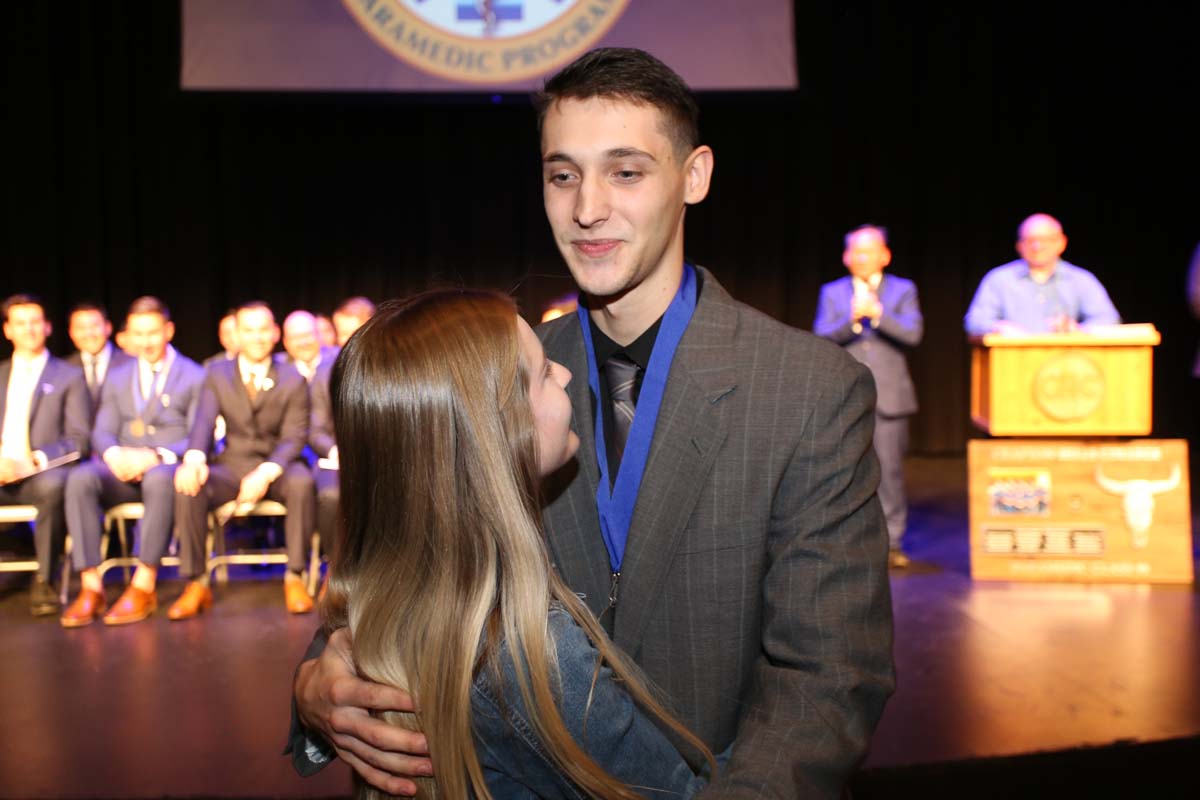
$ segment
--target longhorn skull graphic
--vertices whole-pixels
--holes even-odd
[[[1136,549],[1142,549],[1148,544],[1155,506],[1155,495],[1173,490],[1180,484],[1181,474],[1180,466],[1176,464],[1172,468],[1170,476],[1162,480],[1147,480],[1143,479],[1117,480],[1104,475],[1099,464],[1096,470],[1096,482],[1105,492],[1123,497],[1123,507],[1126,523],[1131,533],[1131,544]]]

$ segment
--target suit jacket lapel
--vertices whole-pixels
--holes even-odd
[[[2,424],[6,410],[8,384],[10,379],[12,362],[11,360],[0,363],[0,424]]]
[[[635,656],[662,584],[727,432],[719,403],[736,388],[733,357],[729,350],[736,331],[736,313],[730,305],[718,302],[726,294],[709,273],[702,272],[704,281],[697,308],[673,360],[647,466],[639,491],[623,564],[614,640]]]
[[[238,357],[225,362],[224,365],[236,406],[251,425],[253,425],[254,415],[254,408],[249,396],[247,389],[242,381]]]
[[[54,372],[53,365],[54,359],[52,355],[46,362],[35,384],[33,395],[31,401],[29,415],[29,424],[31,432],[42,397],[43,393],[43,386],[47,384],[53,384]]]

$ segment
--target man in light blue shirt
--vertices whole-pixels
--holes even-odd
[[[1120,317],[1103,286],[1091,272],[1060,259],[1068,242],[1059,221],[1049,215],[1039,213],[1028,217],[1019,228],[1016,250],[1023,257],[990,270],[981,281],[964,320],[966,332],[970,335],[993,333],[1019,334],[1074,331],[1090,327],[1120,324]]]

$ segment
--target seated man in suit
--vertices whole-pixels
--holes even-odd
[[[173,526],[175,496],[173,478],[178,460],[184,453],[204,377],[204,369],[169,345],[175,331],[168,308],[158,298],[140,297],[129,306],[127,332],[139,355],[135,360],[109,370],[92,434],[93,459],[72,471],[66,488],[66,517],[74,540],[73,557],[75,567],[81,574],[81,591],[60,618],[61,625],[71,628],[89,625],[102,614],[107,626],[140,622],[157,609],[156,582],[158,565],[168,546]],[[144,503],[139,564],[132,581],[107,615],[101,575],[96,569],[104,557],[100,549],[103,511],[119,503],[138,502]]]
[[[236,359],[239,349],[237,334],[236,309],[228,309],[220,320],[218,328],[218,335],[222,350],[204,360],[202,364],[206,369],[212,364]]]
[[[367,321],[375,312],[375,304],[367,298],[362,296],[355,296],[344,301],[333,313],[332,320],[337,336],[337,343],[339,347],[343,346],[353,333]]]
[[[69,363],[82,368],[92,403],[92,413],[96,413],[105,379],[112,369],[131,360],[129,356],[110,341],[112,326],[105,309],[101,306],[91,303],[80,303],[73,308],[69,316],[68,335],[77,350],[66,359]]]
[[[965,331],[972,336],[981,336],[991,332],[1008,334],[1069,332],[1092,326],[1117,325],[1120,317],[1102,284],[1091,272],[1062,260],[1067,242],[1061,223],[1050,215],[1039,213],[1026,218],[1019,228],[1016,249],[1021,258],[994,268],[985,275],[976,292],[964,320]]]
[[[319,366],[327,362],[331,363],[338,353],[337,347],[327,347],[320,344],[316,319],[309,311],[297,310],[290,313],[285,319],[282,328],[282,341],[285,353],[276,355],[276,359],[293,364],[310,385]]]
[[[850,274],[821,287],[814,332],[839,344],[871,370],[877,389],[873,445],[882,469],[878,491],[888,528],[891,566],[904,569],[910,563],[901,546],[907,520],[907,503],[902,462],[907,449],[909,417],[917,411],[917,398],[906,360],[906,351],[918,345],[923,337],[923,323],[916,286],[909,280],[883,272],[892,260],[885,228],[865,224],[845,234],[843,262]]]
[[[276,364],[270,356],[280,334],[269,305],[257,301],[243,305],[236,312],[237,333],[241,351],[236,359],[213,364],[208,368],[187,451],[175,474],[176,501],[175,514],[181,557],[181,574],[192,579],[183,594],[168,610],[170,620],[191,618],[212,604],[212,594],[208,585],[204,549],[207,512],[229,501],[250,505],[266,497],[287,505],[285,529],[289,562],[285,580],[285,603],[291,613],[307,613],[313,608],[301,575],[306,565],[306,546],[314,528],[314,496],[312,475],[301,457],[308,435],[310,404],[307,382],[291,364]],[[225,449],[209,463],[215,421],[219,414],[226,420]]]
[[[0,505],[34,505],[37,509],[34,538],[39,567],[30,591],[30,608],[35,617],[58,613],[58,599],[50,584],[52,571],[63,548],[66,532],[63,508],[63,496],[69,470],[63,467],[46,468],[56,460],[87,456],[90,402],[82,371],[49,354],[45,344],[51,330],[40,299],[20,293],[3,301],[3,334],[13,345],[12,359],[0,363],[0,487]]]

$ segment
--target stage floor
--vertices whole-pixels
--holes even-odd
[[[908,465],[912,506],[908,546],[914,567],[892,574],[898,682],[855,790],[859,797],[917,785],[902,777],[974,761],[1168,740],[1164,758],[1181,761],[1200,750],[1200,599],[1193,587],[975,583],[968,576],[965,462],[960,458],[913,458]],[[279,572],[244,570],[219,592],[212,613],[190,622],[170,623],[163,614],[131,627],[63,630],[54,618],[33,620],[26,610],[25,576],[0,576],[0,688],[0,798],[328,797],[347,795],[351,784],[344,765],[335,764],[313,779],[299,779],[281,753],[285,738],[291,674],[316,625],[315,617],[291,617],[283,609]],[[159,597],[166,605],[182,590],[180,582],[166,579]],[[113,571],[108,588],[110,602],[118,595],[120,576]],[[976,785],[972,796],[990,796],[987,786]]]

